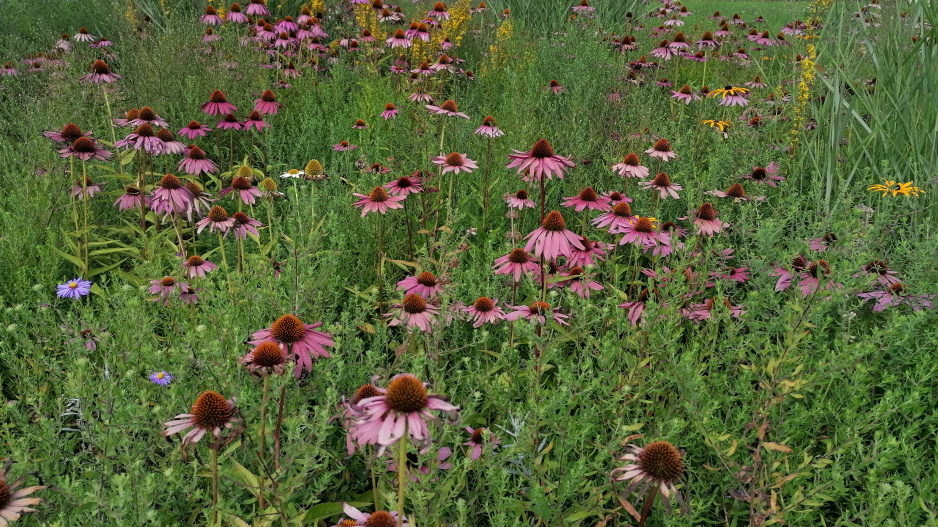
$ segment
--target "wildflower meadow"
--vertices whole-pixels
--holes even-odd
[[[0,5],[0,426],[0,526],[509,526],[938,526],[938,265],[937,4],[926,0],[412,0],[396,4],[384,0],[55,0]]]

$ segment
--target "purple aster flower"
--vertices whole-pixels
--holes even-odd
[[[150,381],[160,386],[168,386],[175,376],[169,374],[164,370],[157,372],[153,372],[149,377]]]
[[[57,287],[57,296],[61,298],[69,298],[76,299],[88,295],[91,291],[92,282],[79,278],[75,278],[63,284],[59,284]]]

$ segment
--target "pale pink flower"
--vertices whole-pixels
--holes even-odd
[[[619,163],[612,166],[612,170],[622,177],[635,178],[643,178],[649,176],[649,169],[646,167],[641,165],[638,157],[635,153],[630,153],[625,156],[622,163]]]
[[[487,323],[496,324],[501,320],[505,320],[505,313],[498,305],[498,300],[494,300],[487,297],[480,297],[471,305],[463,308],[463,311],[471,315],[474,321],[473,327],[477,328]]]
[[[469,116],[463,113],[459,112],[456,103],[452,100],[447,100],[442,105],[438,106],[428,104],[425,107],[433,114],[445,115],[451,117],[458,116],[469,120]]]
[[[542,325],[546,324],[548,318],[562,325],[569,326],[566,320],[570,316],[560,312],[560,308],[551,308],[550,305],[544,302],[535,302],[529,305],[515,306],[509,306],[514,310],[507,314],[505,320],[512,321],[522,318],[533,322]]]
[[[526,249],[515,248],[510,253],[495,260],[495,264],[493,267],[496,275],[512,275],[514,282],[519,282],[522,274],[530,275],[539,272],[538,260],[530,256]]]
[[[442,173],[452,172],[457,175],[460,171],[468,173],[471,173],[473,169],[477,169],[478,167],[475,161],[469,158],[464,154],[454,152],[446,156],[439,156],[432,159],[433,163],[438,166],[443,167]]]
[[[540,226],[525,237],[528,241],[524,250],[532,252],[537,256],[550,260],[560,256],[570,257],[572,248],[584,248],[578,235],[566,229],[565,222],[560,212],[552,211],[545,216]]]
[[[663,172],[657,174],[654,180],[640,183],[641,188],[657,190],[659,193],[659,199],[665,199],[669,196],[676,199],[680,199],[677,191],[682,190],[682,187],[672,182],[667,174]]]
[[[662,138],[655,142],[652,148],[645,151],[646,154],[653,158],[659,159],[664,162],[666,162],[677,157],[676,153],[671,150],[670,142],[666,139]]]
[[[554,154],[553,148],[546,139],[540,139],[530,151],[524,152],[514,150],[515,154],[509,155],[510,161],[506,168],[518,168],[518,173],[523,174],[522,181],[539,181],[546,175],[548,180],[555,176],[563,180],[565,172],[575,165],[570,159]]]
[[[522,189],[513,194],[509,193],[505,194],[504,198],[509,208],[515,208],[522,211],[525,208],[535,208],[536,206],[535,202],[529,199],[529,193],[525,190]]]
[[[438,281],[437,277],[428,271],[425,271],[416,276],[410,276],[397,283],[397,289],[402,290],[405,295],[416,294],[423,298],[428,299],[438,295],[442,290],[442,284]]]
[[[393,305],[393,311],[383,315],[390,319],[387,326],[396,326],[404,323],[407,327],[415,327],[424,332],[431,333],[435,315],[438,314],[438,308],[429,304],[419,295],[413,293],[405,296],[401,303]]]
[[[568,207],[575,207],[575,212],[582,212],[584,209],[589,210],[608,211],[612,208],[607,197],[598,195],[591,187],[586,187],[576,196],[564,198],[563,206]]]
[[[353,193],[354,197],[361,198],[352,205],[362,209],[361,216],[364,217],[367,213],[374,212],[378,212],[384,214],[390,209],[398,209],[403,208],[402,201],[406,200],[406,195],[390,195],[383,187],[375,187],[368,195]]]

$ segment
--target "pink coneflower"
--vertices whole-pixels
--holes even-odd
[[[671,143],[666,139],[662,138],[657,140],[651,148],[645,151],[646,154],[653,158],[659,159],[664,162],[667,162],[677,157],[676,153],[671,150]]]
[[[692,321],[697,322],[712,319],[712,310],[718,304],[714,298],[710,298],[705,302],[697,304],[693,304],[680,310],[681,315]],[[728,299],[724,299],[722,303],[729,311],[732,318],[739,318],[744,312],[744,305],[732,305]]]
[[[19,488],[30,474],[23,475],[14,481],[10,481],[9,472],[13,463],[12,459],[8,458],[0,472],[0,521],[4,527],[8,527],[9,523],[19,519],[22,515],[37,511],[31,506],[41,503],[42,499],[37,497],[26,497],[39,490],[45,490],[48,486],[35,486]]]
[[[175,175],[169,174],[165,174],[161,179],[159,184],[152,194],[151,208],[161,214],[170,214],[183,212],[193,199],[191,191],[185,186],[181,182]]]
[[[79,82],[100,84],[107,83],[111,83],[122,78],[121,76],[111,72],[109,66],[102,60],[96,60],[91,67],[91,72],[79,78]]]
[[[450,72],[454,72],[453,60],[449,56],[444,53],[439,58],[435,63],[429,66],[430,71],[434,73],[439,72],[445,70]]]
[[[673,49],[669,45],[668,40],[662,40],[657,47],[653,49],[650,53],[651,56],[659,58],[666,61],[676,55]]]
[[[514,282],[519,282],[523,273],[529,275],[539,272],[539,268],[538,260],[534,258],[524,249],[516,248],[506,255],[496,259],[493,266],[496,275],[512,275]]]
[[[559,256],[570,257],[572,248],[584,248],[578,235],[566,229],[565,222],[560,212],[552,211],[544,217],[541,226],[524,237],[529,240],[524,249],[529,252],[533,252],[536,256],[551,260]]]
[[[556,94],[564,92],[564,88],[557,80],[552,80],[543,88],[551,91]]]
[[[813,250],[819,252],[824,252],[839,239],[836,233],[828,232],[822,237],[809,240],[809,247]]]
[[[471,173],[473,169],[477,169],[478,167],[475,161],[469,158],[464,154],[454,152],[446,156],[442,156],[434,157],[432,160],[435,165],[442,167],[442,173],[453,172],[455,175],[461,172]]]
[[[225,20],[230,23],[237,24],[245,24],[249,23],[249,19],[242,13],[240,4],[236,3],[232,3],[230,6],[227,14]]]
[[[144,124],[148,124],[152,127],[166,127],[168,126],[167,122],[150,107],[144,105],[138,112],[135,118],[129,121],[128,124],[134,126],[139,126]]]
[[[276,23],[276,27],[279,31],[294,32],[299,29],[297,24],[292,17],[288,15]]]
[[[89,46],[96,49],[109,47],[114,44],[106,38],[102,36],[95,42]]]
[[[164,307],[168,306],[180,284],[174,277],[169,276],[165,276],[161,279],[151,280],[148,292],[154,295],[158,295],[157,297],[150,300],[150,301],[157,302],[162,300]]]
[[[256,16],[270,16],[270,11],[266,8],[264,0],[250,0],[248,6],[245,11],[247,15]]]
[[[342,151],[353,150],[357,148],[357,145],[350,144],[348,141],[344,140],[334,146],[334,150],[338,151]]]
[[[699,234],[711,236],[722,231],[724,227],[729,225],[718,219],[717,214],[711,203],[707,202],[702,205],[694,214],[693,224],[697,226]]]
[[[247,131],[253,128],[260,132],[264,129],[263,128],[271,127],[271,125],[263,120],[262,116],[259,112],[255,110],[250,113],[247,119],[242,123],[243,129]]]
[[[249,233],[256,237],[260,237],[257,227],[264,226],[261,222],[248,216],[243,212],[237,212],[232,217],[234,222],[231,228],[231,232],[233,232],[236,239],[241,240],[246,239]]]
[[[406,196],[413,193],[419,193],[423,191],[420,178],[405,176],[386,184],[382,186],[393,196]]]
[[[352,129],[364,129],[368,127],[366,122],[365,121],[361,119],[357,119],[353,125]]]
[[[872,308],[872,312],[880,312],[891,306],[898,306],[904,304],[909,305],[913,311],[919,311],[923,309],[933,309],[932,301],[936,295],[927,294],[921,295],[908,294],[906,286],[898,281],[881,290],[872,291],[857,294],[857,296],[866,302],[871,300],[876,302]]]
[[[619,203],[622,202],[630,203],[633,202],[633,199],[626,196],[624,194],[617,191],[611,191],[604,195],[609,201],[613,207]]]
[[[191,140],[193,140],[197,137],[204,137],[212,130],[209,126],[203,125],[196,121],[190,121],[186,126],[179,130],[178,134],[186,137]]]
[[[406,200],[406,195],[390,195],[383,187],[374,187],[370,194],[366,195],[357,193],[352,193],[356,197],[361,198],[352,205],[362,209],[361,216],[362,217],[371,212],[377,212],[384,214],[390,209],[398,209],[403,208],[402,201]]]
[[[156,137],[163,143],[162,155],[181,155],[187,152],[187,146],[180,141],[176,140],[174,135],[169,129],[161,129],[156,133]]]
[[[76,35],[74,37],[75,42],[94,42],[95,37],[89,33],[86,27],[81,27]]]
[[[862,266],[862,273],[854,275],[854,277],[867,276],[871,276],[875,277],[877,282],[887,287],[892,285],[901,281],[897,272],[889,267],[886,262],[879,260],[872,260]]]
[[[752,81],[749,81],[743,84],[750,88],[764,88],[768,86],[762,81],[761,77],[757,75]]]
[[[590,240],[584,236],[580,239],[584,249],[573,248],[571,252],[571,256],[567,258],[567,265],[574,267],[578,267],[597,266],[596,261],[605,261],[606,247],[604,243]]]
[[[238,362],[246,367],[249,372],[262,377],[269,375],[281,375],[285,373],[288,362],[285,352],[277,343],[270,341],[265,341],[244,356],[239,358]]]
[[[636,300],[620,304],[619,307],[627,310],[627,316],[632,326],[638,325],[639,321],[644,318],[644,313],[648,299],[651,295],[648,288],[644,288],[641,292]],[[657,290],[653,290],[656,297],[658,296]]]
[[[382,424],[376,431],[379,448],[378,456],[389,446],[408,437],[418,444],[421,453],[427,453],[431,443],[430,431],[426,422],[440,423],[439,419],[430,411],[442,411],[448,414],[448,424],[458,422],[459,408],[446,402],[446,398],[440,395],[428,393],[427,386],[412,374],[404,373],[392,378],[387,389],[376,388],[380,395],[363,399],[352,409],[361,415],[356,419],[361,423]],[[415,294],[413,298],[420,299]]]
[[[268,89],[263,92],[261,98],[254,101],[256,104],[254,110],[262,114],[276,115],[281,104],[276,101],[276,97],[273,91]]]
[[[555,154],[551,145],[546,139],[539,139],[530,151],[524,152],[512,150],[516,153],[508,156],[511,160],[506,168],[518,168],[518,174],[525,173],[521,180],[528,181],[539,181],[546,175],[548,180],[555,176],[562,180],[566,171],[576,165],[569,159]]]
[[[296,360],[296,365],[294,369],[294,377],[299,378],[303,370],[312,372],[312,363],[313,357],[318,357],[330,358],[329,352],[324,348],[334,346],[332,338],[326,333],[314,330],[322,325],[322,321],[312,324],[306,324],[293,314],[285,314],[272,323],[270,327],[254,332],[249,343],[256,346],[268,341],[272,341],[279,345],[283,350],[293,354],[288,360]]]
[[[204,104],[201,108],[204,113],[211,115],[222,115],[234,113],[237,109],[234,105],[228,102],[224,94],[221,90],[214,90],[210,97],[210,101]]]
[[[211,232],[217,231],[220,233],[226,234],[228,230],[234,225],[234,219],[230,218],[224,208],[218,206],[214,206],[205,217],[196,224],[197,228],[197,233],[201,233],[207,226]]]
[[[745,175],[739,177],[742,179],[746,179],[758,183],[762,183],[777,188],[777,181],[784,181],[785,178],[777,175],[779,168],[778,163],[773,161],[768,166],[764,168],[756,166],[752,166],[752,173]]]
[[[193,175],[197,175],[203,172],[207,174],[211,174],[217,171],[217,167],[211,160],[206,158],[205,152],[196,146],[192,146],[184,159],[180,161],[177,168],[184,171],[188,174]]]
[[[807,265],[804,272],[802,272],[802,278],[799,282],[798,285],[804,298],[813,293],[823,289],[831,289],[837,285],[834,281],[826,278],[832,272],[830,264],[824,260],[818,260],[818,262],[812,262]],[[822,279],[826,280],[825,284],[821,284]]]
[[[115,148],[133,147],[134,150],[142,150],[152,155],[158,155],[162,153],[164,149],[164,144],[156,135],[150,125],[146,124],[142,124],[135,129],[134,132],[125,137],[125,138],[114,143]]]
[[[656,81],[655,84],[658,87],[672,87],[672,83],[666,78],[661,78]]]
[[[217,125],[217,130],[232,130],[239,131],[244,128],[244,123],[240,122],[233,114],[229,113],[224,115]]]
[[[515,306],[509,306],[514,310],[506,315],[505,320],[514,321],[520,318],[534,322],[541,325],[546,324],[548,317],[561,325],[569,325],[565,320],[570,316],[560,312],[560,308],[551,308],[549,304],[545,302],[535,302],[529,305]]]
[[[589,0],[581,0],[579,4],[571,8],[574,13],[579,14],[588,14],[594,12],[594,8],[589,5]]]
[[[79,201],[85,198],[91,198],[102,190],[103,184],[100,183],[96,184],[89,177],[84,177],[84,179],[77,180],[72,188],[72,195],[76,197]]]
[[[197,443],[208,431],[215,437],[216,442],[208,446],[216,451],[230,442],[243,431],[243,420],[237,417],[238,410],[235,405],[233,400],[227,400],[217,392],[211,391],[205,391],[198,396],[191,409],[191,413],[178,415],[171,421],[164,423],[165,429],[161,434],[165,437],[179,433],[187,429],[192,428],[183,438],[182,447],[184,454],[188,445]],[[223,427],[233,431],[227,438],[223,438],[222,433]]]
[[[125,188],[125,193],[118,198],[114,203],[121,212],[141,206],[140,197],[141,191],[135,186],[129,186]],[[151,199],[149,196],[144,196],[144,206],[149,207]]]
[[[584,273],[584,271],[581,267],[575,266],[570,269],[567,273],[563,274],[563,280],[560,284],[566,284],[572,292],[576,293],[581,298],[589,298],[592,291],[598,291],[604,289],[602,285],[598,282],[591,280],[591,276]]]
[[[643,178],[649,176],[649,169],[646,167],[641,165],[638,157],[635,153],[630,153],[625,156],[622,162],[612,166],[612,170],[622,177],[635,178]]]
[[[68,145],[58,151],[61,158],[75,157],[83,161],[87,161],[91,159],[104,161],[108,159],[113,155],[112,152],[105,150],[98,145],[96,141],[88,137],[80,137]]]
[[[647,444],[644,448],[633,445],[628,445],[628,453],[618,458],[621,461],[629,461],[627,465],[613,470],[610,475],[612,480],[620,482],[628,481],[629,483],[623,494],[627,496],[636,491],[640,495],[644,495],[651,485],[657,488],[667,511],[671,511],[670,499],[673,495],[677,500],[683,513],[689,513],[689,507],[676,486],[682,478],[685,472],[685,467],[682,454],[672,444],[665,441],[657,441]],[[644,509],[650,509],[651,504],[645,504]]]
[[[261,196],[261,192],[257,187],[253,186],[248,178],[239,176],[233,179],[230,187],[228,187],[219,192],[219,198],[223,197],[229,193],[234,192],[241,201],[246,204],[252,205],[256,202],[256,198]]]
[[[505,194],[504,198],[509,208],[515,208],[522,211],[525,208],[536,208],[536,203],[529,198],[529,194],[526,190],[522,189],[514,193]]]
[[[405,35],[405,31],[399,28],[394,33],[394,34],[386,39],[386,46],[390,48],[408,48],[412,46],[412,39]]]
[[[483,120],[482,125],[476,129],[475,134],[486,136],[490,138],[499,137],[504,135],[504,132],[495,125],[495,118],[491,116],[486,116]]]
[[[202,41],[206,43],[210,43],[215,42],[221,39],[220,35],[215,34],[213,27],[206,27],[203,34]]]
[[[625,201],[621,201],[614,206],[611,211],[600,215],[593,219],[592,224],[598,228],[604,228],[608,227],[610,233],[615,234],[620,232],[631,224],[634,218],[629,204]]]
[[[390,512],[382,510],[378,510],[372,513],[363,513],[357,509],[348,504],[343,502],[343,512],[351,519],[342,519],[335,527],[394,527],[399,525],[398,518],[398,514],[395,510]],[[408,519],[404,518],[400,518],[400,527],[409,527]],[[349,2],[351,5],[355,0]],[[368,3],[364,1],[360,3]]]
[[[440,42],[440,46],[441,50],[446,51],[452,49],[453,45],[449,37],[447,36]]]
[[[442,2],[436,2],[434,5],[432,10],[428,12],[427,17],[445,20],[449,20],[450,16],[444,3]]]
[[[418,91],[418,92],[412,94],[408,96],[408,100],[412,102],[418,103],[423,102],[433,102],[433,97],[429,94]]]
[[[693,91],[688,84],[685,84],[680,90],[676,91],[671,91],[672,97],[676,99],[681,102],[685,103],[685,105],[689,105],[691,101],[700,100],[699,96],[693,93]]]
[[[396,117],[399,111],[393,103],[387,103],[384,110],[380,116],[386,120],[392,119]]]
[[[606,197],[598,195],[592,187],[586,187],[576,196],[564,198],[562,206],[569,207],[575,207],[575,212],[580,212],[584,210],[590,210],[609,211],[612,207]]]
[[[655,178],[652,181],[639,183],[641,187],[647,189],[658,190],[660,199],[665,199],[669,196],[676,199],[680,199],[677,191],[682,190],[682,187],[672,182],[667,174],[663,172],[657,174]]]
[[[5,62],[0,69],[0,77],[5,75],[10,76],[16,76],[19,72],[13,62]]]
[[[200,278],[205,277],[206,273],[210,272],[218,267],[216,265],[194,254],[184,261],[182,265],[185,270],[186,276],[190,278]]]
[[[199,22],[206,25],[222,25],[224,21],[217,13],[216,9],[210,5],[205,8],[205,14],[200,17]]]
[[[707,47],[714,48],[719,48],[719,43],[715,40],[713,32],[707,31],[701,36],[703,37],[695,43],[698,45],[698,49],[702,50]]]
[[[747,201],[764,201],[766,197],[762,196],[753,197],[747,195],[742,185],[738,183],[734,183],[725,191],[714,190],[705,192],[707,194],[723,198],[732,198],[734,202]]]
[[[46,131],[42,132],[42,135],[57,143],[71,143],[82,137],[91,137],[92,131],[83,132],[78,126],[72,123],[64,125],[60,132],[52,131]]]
[[[485,447],[485,439],[483,435],[486,429],[484,427],[476,428],[466,427],[465,430],[469,435],[469,440],[462,445],[471,447],[470,459],[475,462],[480,458]],[[493,450],[500,446],[500,441],[495,434],[490,433],[488,438],[489,448]]]
[[[442,105],[438,106],[428,104],[425,107],[433,114],[445,115],[451,117],[458,116],[469,120],[469,116],[458,111],[456,103],[452,100],[447,100]]]
[[[438,295],[443,289],[442,285],[437,279],[437,277],[428,271],[425,271],[416,276],[410,276],[397,283],[397,289],[402,290],[405,295],[416,294],[426,299],[428,299]]]
[[[412,293],[405,296],[401,302],[392,306],[393,308],[392,312],[383,314],[390,319],[387,326],[396,326],[404,323],[408,327],[415,327],[424,332],[431,333],[434,318],[438,313],[438,308],[429,304],[418,294]]]
[[[653,220],[647,217],[636,216],[632,221],[620,230],[623,236],[619,243],[621,245],[632,243],[638,246],[653,246],[658,244],[660,239],[660,234],[655,228]]]
[[[185,182],[185,188],[192,194],[192,199],[182,212],[189,222],[193,222],[195,216],[201,216],[211,208],[212,204],[216,200],[212,198],[212,195],[206,192],[196,182]]]
[[[424,42],[430,43],[431,37],[427,24],[423,23],[418,23],[417,28],[412,37],[425,41]]]
[[[470,314],[474,320],[473,327],[477,328],[487,323],[496,324],[500,321],[505,319],[505,314],[503,310],[497,306],[498,301],[485,297],[479,297],[472,305],[462,308],[464,312]]]

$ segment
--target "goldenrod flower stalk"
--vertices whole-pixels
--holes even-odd
[[[799,84],[797,100],[794,109],[794,116],[791,133],[792,136],[790,152],[790,156],[794,157],[799,139],[799,132],[803,127],[805,119],[805,111],[811,95],[811,86],[814,80],[816,65],[815,61],[817,57],[815,45],[808,43],[807,50],[807,55],[801,60],[801,78]]]

